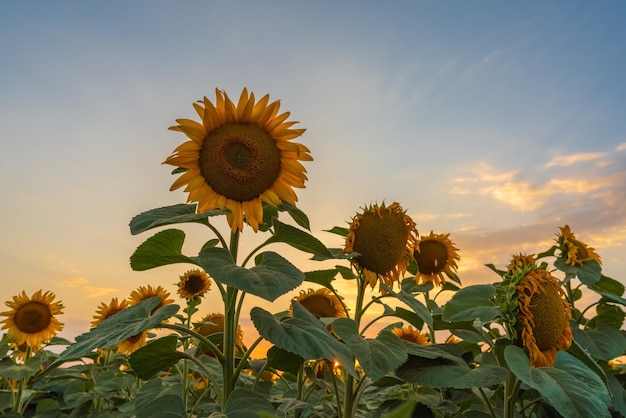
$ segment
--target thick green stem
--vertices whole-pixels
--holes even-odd
[[[224,409],[230,395],[235,388],[236,381],[232,378],[235,376],[235,353],[237,338],[237,325],[238,314],[237,309],[238,289],[228,286],[226,290],[224,321],[224,333],[223,352],[224,356],[223,371],[223,389],[224,393],[222,401],[222,409]],[[239,239],[239,230],[231,233],[230,247],[229,250],[234,261],[237,262],[237,258]]]

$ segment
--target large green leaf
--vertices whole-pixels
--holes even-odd
[[[356,377],[356,372],[354,368],[354,361],[350,349],[332,335],[322,323],[296,301],[292,301],[293,317],[279,323],[272,314],[258,307],[253,308],[250,315],[253,322],[260,335],[278,347],[298,355],[306,359],[324,359],[331,360],[338,359],[344,368],[350,373]]]
[[[343,341],[351,350],[363,369],[366,375],[374,380],[378,380],[388,373],[392,371],[405,361],[407,357],[407,353],[403,342],[391,332],[385,330],[381,331],[375,339],[363,338],[360,334],[356,322],[351,319],[345,318],[338,318],[333,323],[333,330],[340,336]]]
[[[260,297],[271,302],[302,284],[305,276],[299,269],[277,253],[271,252],[265,252],[257,257],[259,261],[257,265],[249,269],[236,265],[229,251],[223,248],[204,248],[196,259],[197,261],[213,279],[221,283]]]
[[[427,307],[418,300],[412,295],[408,293],[401,289],[399,292],[395,292],[388,286],[383,283],[381,286],[383,289],[404,303],[409,307],[432,329],[433,327],[433,319],[431,313]]]
[[[420,346],[407,342],[407,350],[409,354],[408,360],[397,369],[396,375],[405,381],[435,388],[449,388],[464,389],[476,387],[487,387],[499,384],[504,380],[507,374],[506,369],[493,365],[482,365],[477,368],[470,368],[461,357],[451,352],[454,347],[448,347],[444,345]]]
[[[320,270],[305,272],[305,281],[315,283],[323,286],[327,288],[332,289],[332,282],[335,278],[339,272],[336,268],[334,269]]]
[[[613,408],[617,411],[623,416],[626,416],[626,392],[622,384],[616,377],[612,375],[608,375],[608,385],[611,395]]]
[[[554,266],[563,272],[577,276],[580,281],[588,286],[590,286],[598,282],[601,277],[601,271],[602,269],[600,264],[594,260],[585,261],[582,266],[573,266],[565,263],[565,259],[561,258],[557,258],[554,263]]]
[[[182,352],[177,351],[177,345],[178,337],[171,335],[152,341],[145,346],[135,351],[130,356],[129,361],[133,370],[140,379],[148,379],[154,376],[160,371],[177,363],[183,356]]]
[[[0,376],[7,378],[7,379],[20,380],[24,378],[34,376],[39,371],[41,364],[41,359],[36,357],[32,357],[28,359],[22,364],[18,364],[12,359],[7,357],[0,360]]]
[[[185,237],[185,233],[177,229],[169,229],[161,231],[149,238],[140,245],[131,256],[130,263],[133,270],[138,271],[142,271],[161,266],[178,263],[186,263],[197,264],[195,260],[182,254],[182,248]]]
[[[136,418],[151,418],[155,417],[162,418],[177,418],[187,416],[184,406],[182,398],[180,394],[181,388],[174,385],[163,385],[161,379],[155,378],[150,380],[142,385],[134,400],[134,410]]]
[[[269,366],[277,370],[286,371],[291,373],[297,375],[301,365],[304,363],[305,359],[298,355],[280,348],[276,346],[272,346],[267,352],[267,362]]]
[[[282,223],[275,219],[274,222],[274,232],[270,238],[265,241],[266,244],[282,242],[302,251],[315,255],[322,259],[331,259],[333,256],[325,245],[311,234],[287,224]]]
[[[150,229],[162,226],[183,223],[200,223],[206,225],[208,224],[208,217],[226,214],[230,212],[220,210],[216,210],[200,213],[196,213],[197,204],[177,204],[175,205],[158,208],[147,211],[133,217],[129,224],[132,236],[138,234]]]
[[[625,289],[625,285],[618,281],[609,277],[602,275],[599,281],[588,287],[594,290],[602,292],[611,294],[619,297],[623,296]]]
[[[43,376],[56,367],[69,360],[74,360],[88,355],[96,348],[114,348],[118,343],[149,329],[157,327],[162,321],[176,314],[179,309],[178,305],[171,304],[163,306],[155,311],[151,312],[161,301],[161,297],[151,297],[127,308],[113,315],[91,330],[76,337],[76,342],[63,351],[55,361],[47,368],[38,374],[36,378]]]
[[[626,354],[626,339],[620,330],[606,323],[598,322],[595,329],[583,330],[572,328],[572,332],[575,340],[594,357],[607,361],[619,356]]]
[[[496,288],[491,285],[473,285],[461,289],[445,304],[442,314],[442,320],[452,322],[472,321],[477,319],[485,323],[491,321],[502,314],[501,310],[495,305],[494,298],[496,294]]]
[[[245,418],[258,417],[260,411],[274,412],[274,409],[271,403],[262,395],[247,389],[240,388],[233,391],[230,395],[225,406],[224,412],[228,418]]]
[[[308,218],[306,214],[301,210],[295,206],[285,202],[284,202],[279,206],[279,210],[283,211],[287,211],[291,217],[297,224],[306,229],[310,231],[310,223]]]
[[[525,384],[538,391],[544,400],[553,407],[565,418],[611,417],[608,409],[610,398],[606,387],[600,378],[581,362],[569,354],[562,351],[558,352],[556,362],[553,367],[546,367],[532,368],[528,358],[521,348],[512,345],[505,348],[504,355],[508,366],[512,373]]]

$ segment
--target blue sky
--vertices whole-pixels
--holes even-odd
[[[0,262],[3,279],[0,300],[7,300],[20,291],[51,290],[65,303],[66,334],[84,332],[96,306],[114,296],[124,297],[139,285],[158,284],[175,293],[174,284],[188,266],[171,266],[147,272],[132,272],[127,259],[149,234],[131,237],[127,222],[140,211],[185,201],[183,192],[168,192],[173,178],[162,162],[185,137],[166,129],[178,118],[195,118],[191,103],[206,95],[212,100],[216,86],[236,99],[245,85],[259,97],[269,92],[307,131],[300,140],[310,148],[315,161],[306,165],[310,177],[306,189],[298,191],[299,205],[310,217],[314,234],[332,247],[343,244],[324,230],[347,222],[365,203],[399,201],[417,223],[420,233],[447,232],[462,252],[459,274],[466,284],[496,280],[483,264],[505,265],[513,252],[540,252],[552,244],[559,227],[568,223],[579,239],[595,247],[603,258],[605,273],[623,282],[626,265],[626,119],[624,115],[626,91],[626,32],[623,28],[626,5],[620,2],[573,1],[504,3],[495,1],[335,2],[210,2],[206,1],[10,2],[0,3],[0,181]],[[204,230],[185,228],[189,235],[188,254],[194,254],[205,239]],[[248,229],[243,240],[259,239]],[[305,260],[302,269],[316,268]]]

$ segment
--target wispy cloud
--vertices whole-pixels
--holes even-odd
[[[625,151],[626,149],[626,142],[624,142],[620,144],[615,148],[615,151]]]
[[[601,159],[607,154],[603,152],[598,152],[596,153],[581,153],[566,155],[557,156],[550,161],[544,166],[547,168],[557,166],[569,166],[577,163],[591,161]]]
[[[81,291],[86,297],[90,299],[99,298],[108,294],[114,293],[118,289],[113,288],[97,286],[93,286],[89,284],[89,280],[85,278],[81,277],[68,277],[59,282],[62,287],[77,289]]]

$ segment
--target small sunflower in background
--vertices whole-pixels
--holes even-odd
[[[61,302],[54,302],[55,294],[48,291],[42,294],[42,290],[38,290],[29,298],[25,291],[4,303],[12,310],[0,313],[0,316],[7,317],[0,322],[3,324],[2,329],[6,329],[8,339],[19,346],[25,345],[31,348],[37,348],[49,341],[54,337],[63,329],[63,324],[55,317],[61,313],[64,307]]]
[[[130,354],[146,345],[148,335],[148,331],[146,330],[130,337],[123,341],[118,344],[117,349],[119,353]]]
[[[573,337],[569,321],[571,317],[571,311],[570,306],[564,298],[564,294],[557,280],[547,270],[536,268],[524,273],[524,270],[518,270],[523,276],[517,287],[517,301],[519,309],[518,316],[518,323],[521,327],[521,342],[528,352],[532,367],[549,367],[553,365],[558,351],[567,349],[571,345]]]
[[[221,313],[212,313],[204,316],[199,323],[194,326],[194,330],[198,333],[206,337],[216,334],[224,332],[225,316]],[[243,332],[242,328],[238,325],[237,327],[236,340],[235,345],[240,349],[244,349]],[[223,344],[221,343],[217,344],[217,346],[220,350],[223,350]],[[212,354],[209,350],[206,354]]]
[[[399,338],[419,345],[430,345],[430,340],[428,335],[422,333],[410,325],[402,327],[396,327],[391,329],[391,332]]]
[[[180,276],[180,280],[178,284],[178,293],[181,297],[191,301],[204,295],[211,287],[211,281],[209,276],[205,271],[198,269],[193,269],[184,273],[184,275]]]
[[[458,267],[457,263],[460,259],[457,249],[449,238],[449,234],[435,234],[431,231],[429,235],[421,237],[416,246],[413,255],[418,266],[418,272],[415,278],[418,283],[423,283],[432,282],[435,286],[439,286],[445,282],[444,273],[449,277],[454,276]]]
[[[135,290],[131,292],[129,299],[128,298],[129,305],[133,305],[138,303],[149,298],[157,296],[161,298],[160,303],[153,309],[151,313],[153,313],[160,308],[166,305],[173,303],[175,301],[172,299],[168,299],[170,293],[160,286],[153,287],[150,285],[145,286],[141,286]]]
[[[14,342],[9,344],[9,349],[12,350],[11,356],[15,361],[19,362],[23,362],[26,360],[29,353],[29,348],[31,355],[36,352],[40,350],[43,346],[42,344],[36,346],[30,347],[25,343],[19,345]]]
[[[307,291],[301,290],[299,295],[293,298],[312,314],[324,318],[344,318],[347,316],[343,305],[339,297],[326,288],[321,288],[317,290],[310,289]]]
[[[102,302],[98,307],[91,323],[92,328],[93,328],[100,324],[105,320],[110,317],[128,307],[128,303],[125,299],[118,303],[118,299],[115,297],[111,299],[109,304]]]
[[[565,258],[565,264],[568,264],[572,266],[582,266],[585,262],[594,261],[601,265],[602,263],[599,255],[595,251],[595,250],[583,242],[578,240],[571,231],[569,225],[564,226],[559,228],[561,232],[558,236],[557,241],[559,248],[561,251],[561,258]]]
[[[347,254],[357,251],[360,255],[354,258],[351,262],[362,268],[366,282],[373,288],[379,280],[392,288],[393,283],[399,281],[406,271],[407,267],[413,256],[418,234],[414,221],[409,217],[398,203],[394,203],[388,206],[375,204],[362,210],[364,211],[354,216],[350,225],[343,252]]]
[[[186,186],[185,191],[189,193],[187,202],[198,202],[198,212],[218,209],[231,211],[226,218],[233,232],[242,230],[244,219],[256,233],[259,224],[263,222],[263,202],[275,207],[284,202],[295,205],[297,198],[293,188],[305,188],[306,170],[300,161],[313,161],[307,146],[290,141],[304,134],[305,129],[292,129],[297,122],[287,121],[290,112],[279,113],[280,104],[277,100],[269,104],[269,94],[258,100],[244,88],[236,105],[225,92],[216,89],[216,99],[215,104],[205,97],[203,101],[193,105],[201,119],[201,123],[187,119],[178,119],[171,130],[183,132],[190,140],[177,147],[164,163],[183,169],[183,174],[171,185],[171,191]]]

